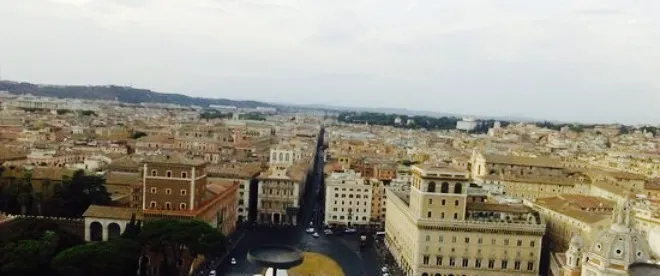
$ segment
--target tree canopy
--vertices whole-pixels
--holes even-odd
[[[197,256],[198,254],[213,255],[222,253],[226,249],[227,239],[218,230],[213,228],[208,224],[204,222],[195,220],[187,221],[182,221],[171,219],[162,219],[145,223],[139,235],[139,241],[148,248],[152,252],[160,254],[164,258],[161,264],[161,275],[178,275],[180,269],[190,269],[187,267],[181,267],[185,253],[189,253],[190,256]]]
[[[45,231],[43,235],[38,240],[20,240],[15,242],[11,242],[5,245],[0,251],[0,271],[2,275],[45,275],[49,273],[50,269],[49,262],[57,251],[59,237],[54,231]]]
[[[77,246],[64,250],[52,259],[52,268],[58,275],[75,276],[97,275],[102,276],[129,275],[134,275],[137,271],[141,248],[140,244],[135,240],[123,238],[102,242],[95,242]]]
[[[61,189],[57,190],[53,198],[49,203],[57,208],[58,204],[60,208],[59,213],[53,215],[73,217],[80,217],[90,205],[107,205],[111,202],[110,195],[106,189],[104,179],[98,176],[92,175],[85,175],[84,171],[80,170],[75,172],[71,178],[64,181]]]

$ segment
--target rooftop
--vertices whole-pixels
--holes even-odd
[[[136,209],[131,208],[119,207],[115,207],[95,205],[90,205],[88,209],[84,212],[83,217],[103,218],[114,219],[130,220],[133,214],[135,214],[137,219],[142,219],[143,217],[141,211]]]
[[[193,160],[187,158],[181,154],[174,152],[166,154],[149,156],[144,159],[143,162],[148,163],[166,164],[175,165],[195,166],[199,166],[207,164],[207,162],[202,160]]]
[[[603,198],[590,196],[567,194],[553,197],[540,198],[536,199],[535,204],[543,208],[549,209],[580,221],[587,223],[595,223],[605,219],[611,218],[612,212],[615,206],[615,202]]]
[[[544,167],[551,168],[563,168],[562,162],[558,159],[547,157],[532,157],[514,156],[504,155],[484,154],[483,156],[486,160],[486,162],[490,163],[511,165],[526,166]]]

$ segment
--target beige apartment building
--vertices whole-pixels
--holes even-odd
[[[617,203],[600,197],[571,194],[563,194],[558,196],[538,198],[533,202],[526,202],[526,204],[538,211],[545,219],[547,226],[546,240],[544,244],[547,245],[547,249],[553,252],[563,252],[567,250],[571,239],[576,235],[580,235],[586,243],[590,244],[597,233],[608,227],[611,223],[612,213]]]
[[[258,212],[257,219],[259,223],[297,225],[297,215],[299,211],[301,197],[304,191],[304,183],[309,167],[307,162],[303,162],[290,167],[282,166],[272,166],[257,178],[259,182],[258,200],[257,204]]]
[[[326,186],[325,217],[323,222],[327,225],[339,225],[351,227],[358,225],[367,225],[371,222],[372,208],[372,195],[373,193],[371,183],[363,178],[361,174],[354,171],[347,171],[343,172],[336,172],[329,175],[325,180]]]
[[[410,192],[402,192],[387,188],[387,205],[385,229],[385,243],[406,275],[436,276],[517,275],[539,275],[542,239],[546,229],[545,223],[538,213],[523,205],[510,205],[485,202],[485,197],[468,195],[469,172],[444,166],[413,166]]]

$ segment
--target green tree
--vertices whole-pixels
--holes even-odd
[[[65,250],[56,255],[52,260],[51,267],[58,275],[75,276],[97,275],[102,276],[129,275],[135,275],[138,268],[138,262],[141,250],[140,244],[134,240],[120,238],[118,239],[105,242],[97,242],[80,245]]]
[[[98,205],[109,205],[111,201],[110,196],[105,187],[105,180],[99,176],[91,175],[85,175],[83,169],[75,172],[71,178],[65,180],[61,188],[55,195],[52,202],[58,202],[61,204],[60,208],[59,215],[71,217],[80,217],[88,207],[93,204]]]
[[[138,139],[142,137],[147,136],[147,133],[139,131],[134,131],[132,134],[132,138],[134,139]]]
[[[161,275],[179,275],[179,271],[186,271],[190,267],[181,267],[185,251],[187,251],[192,256],[196,256],[200,254],[207,255],[219,254],[226,249],[226,239],[218,230],[213,228],[208,224],[201,221],[194,220],[190,221],[182,221],[170,219],[162,219],[164,220],[151,221],[145,224],[139,236],[140,242],[147,247],[150,251],[159,254],[164,258],[161,264]]]
[[[58,236],[52,231],[46,231],[39,240],[21,240],[17,242],[11,242],[3,247],[0,253],[0,262],[2,275],[45,275],[50,271],[49,266],[50,261],[57,251],[58,241]]]
[[[136,220],[136,218],[135,214],[132,214],[130,222],[127,224],[125,229],[121,236],[123,238],[137,240],[141,231],[142,225],[142,221],[140,220]]]

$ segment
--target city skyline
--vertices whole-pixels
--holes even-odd
[[[378,107],[485,116],[522,116],[552,120],[594,123],[659,124],[660,116],[652,111],[660,104],[659,82],[653,75],[659,70],[658,34],[652,31],[660,25],[651,13],[659,4],[652,1],[621,4],[616,1],[560,1],[530,4],[523,1],[467,1],[463,2],[395,1],[224,1],[146,1],[134,4],[129,1],[43,0],[0,1],[0,24],[22,28],[0,28],[0,34],[8,43],[0,43],[0,58],[3,79],[56,84],[108,84],[125,85],[201,97],[260,100],[265,102],[360,107]]]

